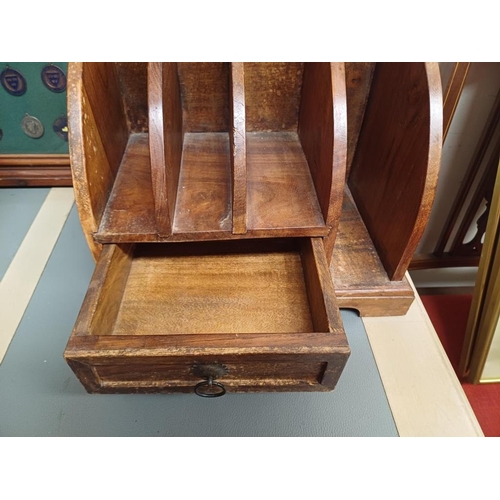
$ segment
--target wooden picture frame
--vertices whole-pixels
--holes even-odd
[[[497,372],[492,376],[492,367],[498,367],[498,351],[494,346],[498,345],[498,334],[496,333],[500,319],[500,256],[499,235],[500,213],[500,177],[497,173],[494,189],[479,266],[461,357],[459,369],[460,373],[470,384],[500,382],[500,374]],[[488,370],[484,374],[487,363],[489,364]],[[500,162],[497,167],[500,169]]]
[[[0,156],[0,187],[72,187],[72,182],[69,154],[4,154]]]

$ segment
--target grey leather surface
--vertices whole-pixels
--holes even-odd
[[[86,393],[63,359],[62,355],[86,291],[94,265],[81,231],[77,214],[73,208],[0,369],[0,435],[5,436],[397,436],[397,431],[361,320],[354,311],[341,311],[352,352],[351,357],[335,391],[328,393],[247,394],[229,394],[219,399],[207,400],[191,395],[90,395]]]
[[[48,193],[51,188],[0,188],[0,280],[2,279],[10,263],[23,239],[36,216]]]

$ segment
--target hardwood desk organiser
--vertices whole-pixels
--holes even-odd
[[[195,389],[210,396],[229,391],[333,390],[350,353],[337,307],[352,307],[367,315],[404,314],[414,298],[404,274],[427,221],[437,178],[441,137],[440,84],[437,64],[419,63],[347,65],[335,63],[69,63],[68,102],[71,159],[76,201],[84,232],[98,265],[64,356],[89,392],[191,392]],[[346,184],[346,158],[349,158],[350,176]]]

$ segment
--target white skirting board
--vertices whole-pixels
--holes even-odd
[[[478,268],[476,267],[461,267],[459,268],[442,268],[434,269],[414,270],[410,272],[413,282],[417,288],[459,287],[474,287]]]

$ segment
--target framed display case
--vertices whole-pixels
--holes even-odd
[[[68,133],[66,109],[67,63],[63,62],[50,63],[38,62],[0,62],[0,186],[72,186],[68,146]]]

